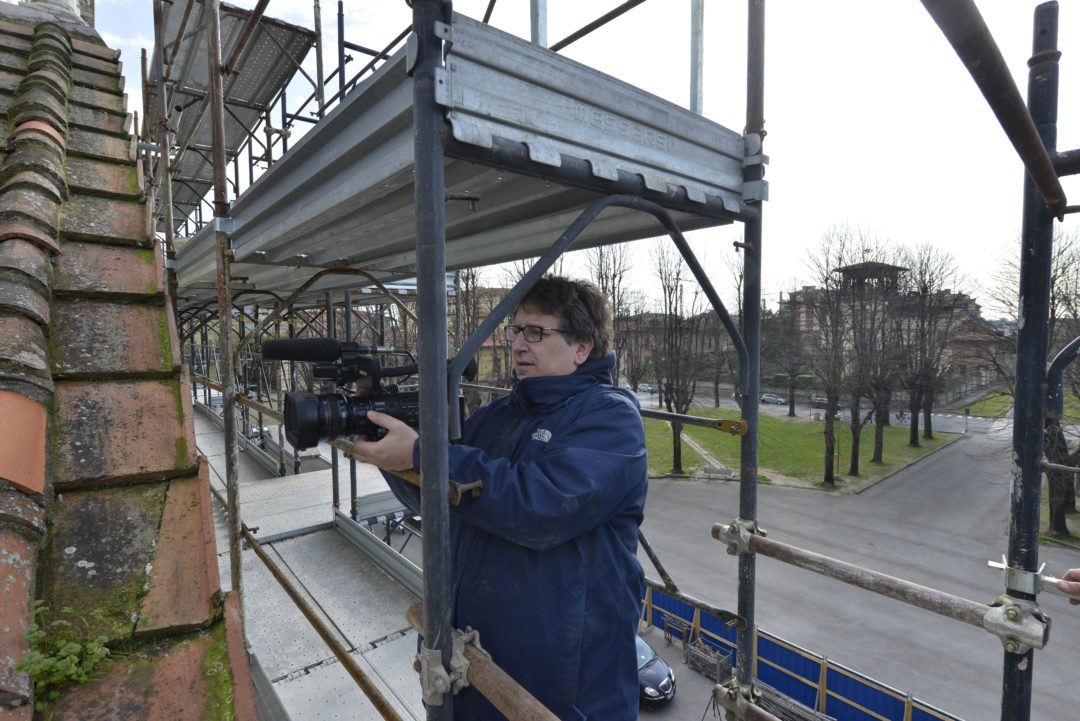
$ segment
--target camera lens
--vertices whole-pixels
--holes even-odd
[[[284,413],[285,435],[288,441],[295,449],[300,450],[316,446],[321,440],[329,440],[344,436],[363,435],[369,440],[377,440],[385,435],[385,430],[369,421],[366,416],[369,410],[379,411],[390,415],[415,428],[419,426],[419,402],[418,393],[395,393],[372,398],[339,394],[322,394],[295,392],[287,392],[285,396]]]
[[[347,433],[347,401],[344,395],[336,394],[322,394],[289,392],[285,394],[284,415],[286,438],[295,449],[300,450],[316,446],[320,440],[333,438]]]

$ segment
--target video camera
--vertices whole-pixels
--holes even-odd
[[[400,366],[383,367],[375,356],[397,352],[383,346],[363,346],[350,342],[342,342],[329,338],[297,339],[264,341],[262,346],[263,359],[313,362],[313,376],[345,385],[355,384],[357,394],[290,392],[285,393],[284,411],[285,435],[290,444],[298,450],[314,447],[319,441],[359,434],[374,442],[386,434],[385,429],[370,422],[366,416],[368,410],[386,413],[414,428],[418,428],[420,421],[419,393],[415,391],[400,391],[396,384],[384,382],[387,377],[403,377],[417,374],[417,363]],[[475,378],[476,366],[472,361],[463,375],[468,381]],[[462,410],[464,398],[459,398]]]

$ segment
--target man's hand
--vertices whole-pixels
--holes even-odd
[[[419,435],[408,425],[390,415],[374,411],[367,411],[367,419],[373,423],[386,429],[388,433],[385,437],[375,442],[358,439],[354,445],[351,453],[356,460],[374,465],[381,469],[389,471],[405,471],[413,469],[413,449]]]
[[[1069,602],[1073,605],[1080,605],[1080,568],[1075,568],[1067,571],[1056,585],[1059,590],[1072,595],[1077,596],[1077,598],[1070,598]]]

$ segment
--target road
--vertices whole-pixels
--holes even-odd
[[[999,560],[1008,544],[1011,422],[968,419],[969,431],[962,439],[855,496],[776,486],[759,486],[758,519],[772,538],[977,601],[989,603],[1004,591],[1000,574],[986,567],[987,560]],[[970,721],[999,718],[1003,653],[999,640],[986,632],[766,558],[757,559],[757,624],[763,629]],[[710,534],[713,523],[734,520],[738,511],[738,486],[725,481],[652,481],[643,530],[682,590],[732,610],[737,609],[736,562]],[[1055,619],[1048,647],[1034,655],[1033,719],[1075,719],[1080,702],[1080,686],[1075,681],[1080,662],[1080,611],[1058,595],[1042,594],[1039,605]],[[676,665],[683,708],[702,713],[709,684],[699,685],[688,667]],[[1080,563],[1080,551],[1045,545],[1039,554],[1056,576]],[[964,422],[963,418],[935,420],[940,431]],[[648,575],[659,576],[642,555]]]

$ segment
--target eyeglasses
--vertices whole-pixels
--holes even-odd
[[[504,327],[505,338],[508,342],[513,343],[518,333],[522,333],[526,341],[530,343],[537,343],[543,340],[545,332],[552,332],[565,333],[565,330],[554,328],[547,328],[534,325],[516,326],[518,325],[509,325]]]

